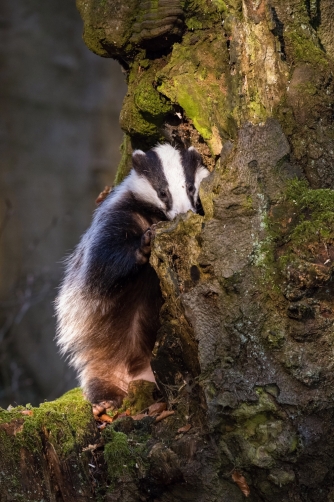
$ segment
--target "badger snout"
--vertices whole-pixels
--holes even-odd
[[[192,212],[196,212],[196,208],[194,208],[194,207],[190,205],[186,207],[182,207],[178,209],[174,209],[168,212],[167,215],[170,220],[172,220],[179,214],[184,214],[188,212],[190,209]]]

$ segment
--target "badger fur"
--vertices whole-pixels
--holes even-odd
[[[159,311],[163,302],[157,275],[149,263],[150,249],[153,225],[160,221],[172,220],[176,215],[191,210],[195,212],[200,203],[198,194],[201,180],[210,173],[202,164],[200,155],[193,147],[180,151],[167,144],[157,146],[146,153],[137,149],[133,154],[133,167],[126,179],[109,194],[95,212],[92,223],[67,261],[65,277],[56,300],[56,310],[58,319],[57,340],[62,352],[68,355],[71,363],[77,370],[82,388],[90,401],[112,400],[119,406],[127,392],[129,381],[142,379],[155,382],[150,365],[151,354],[159,325]]]

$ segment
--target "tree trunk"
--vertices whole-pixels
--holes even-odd
[[[132,148],[149,148],[159,141],[198,148],[212,175],[202,183],[201,198],[206,216],[187,214],[157,229],[151,261],[159,275],[165,302],[152,364],[158,376],[159,385],[176,414],[155,426],[147,419],[134,424],[129,418],[118,423],[116,431],[105,433],[105,458],[110,484],[90,488],[109,501],[242,501],[248,492],[250,501],[334,501],[333,456],[333,283],[334,173],[333,84],[334,32],[331,25],[334,13],[331,1],[267,0],[223,0],[183,2],[158,0],[153,2],[77,0],[85,24],[84,37],[86,44],[99,55],[118,59],[128,73],[128,93],[123,104],[121,123],[125,136],[118,181],[127,173]],[[58,499],[47,494],[45,500],[76,500],[64,494]],[[186,423],[192,426],[188,432],[177,432]]]

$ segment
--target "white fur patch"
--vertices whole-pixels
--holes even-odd
[[[127,189],[133,192],[137,197],[146,202],[151,204],[155,207],[159,208],[164,212],[166,208],[164,202],[159,198],[157,192],[146,178],[137,174],[137,172],[133,170],[130,176],[126,179]]]
[[[169,219],[173,219],[177,214],[184,213],[190,210],[195,211],[195,210],[187,194],[186,187],[186,180],[184,171],[181,160],[181,156],[179,152],[169,144],[155,146],[154,150],[160,158],[165,177],[168,183],[168,187],[172,197],[172,209],[166,214]]]
[[[115,188],[110,198],[106,200],[105,205],[101,207],[108,211],[113,207],[116,206],[121,199],[125,197],[130,191],[140,199],[160,209],[165,212],[165,203],[158,197],[157,193],[153,187],[145,177],[141,176],[133,169],[132,169],[129,175],[125,178],[123,182]],[[105,218],[104,211],[96,211],[100,218]]]
[[[200,185],[202,180],[207,177],[210,173],[207,168],[203,167],[205,166],[201,166],[196,170],[195,177],[195,193],[194,198],[197,202],[199,195],[199,191]]]

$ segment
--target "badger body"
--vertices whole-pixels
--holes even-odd
[[[180,152],[168,144],[158,146],[146,153],[136,150],[133,154],[133,168],[128,176],[101,204],[95,212],[92,223],[67,261],[65,276],[56,301],[56,310],[58,319],[57,340],[62,352],[68,355],[71,363],[77,370],[82,388],[90,401],[112,400],[119,406],[127,392],[129,381],[141,379],[155,382],[150,365],[151,354],[159,327],[159,312],[163,302],[157,275],[149,263],[153,227],[157,222],[171,220],[178,214],[197,210],[199,206],[198,190],[201,180],[209,174],[201,162],[201,157],[193,147]]]

